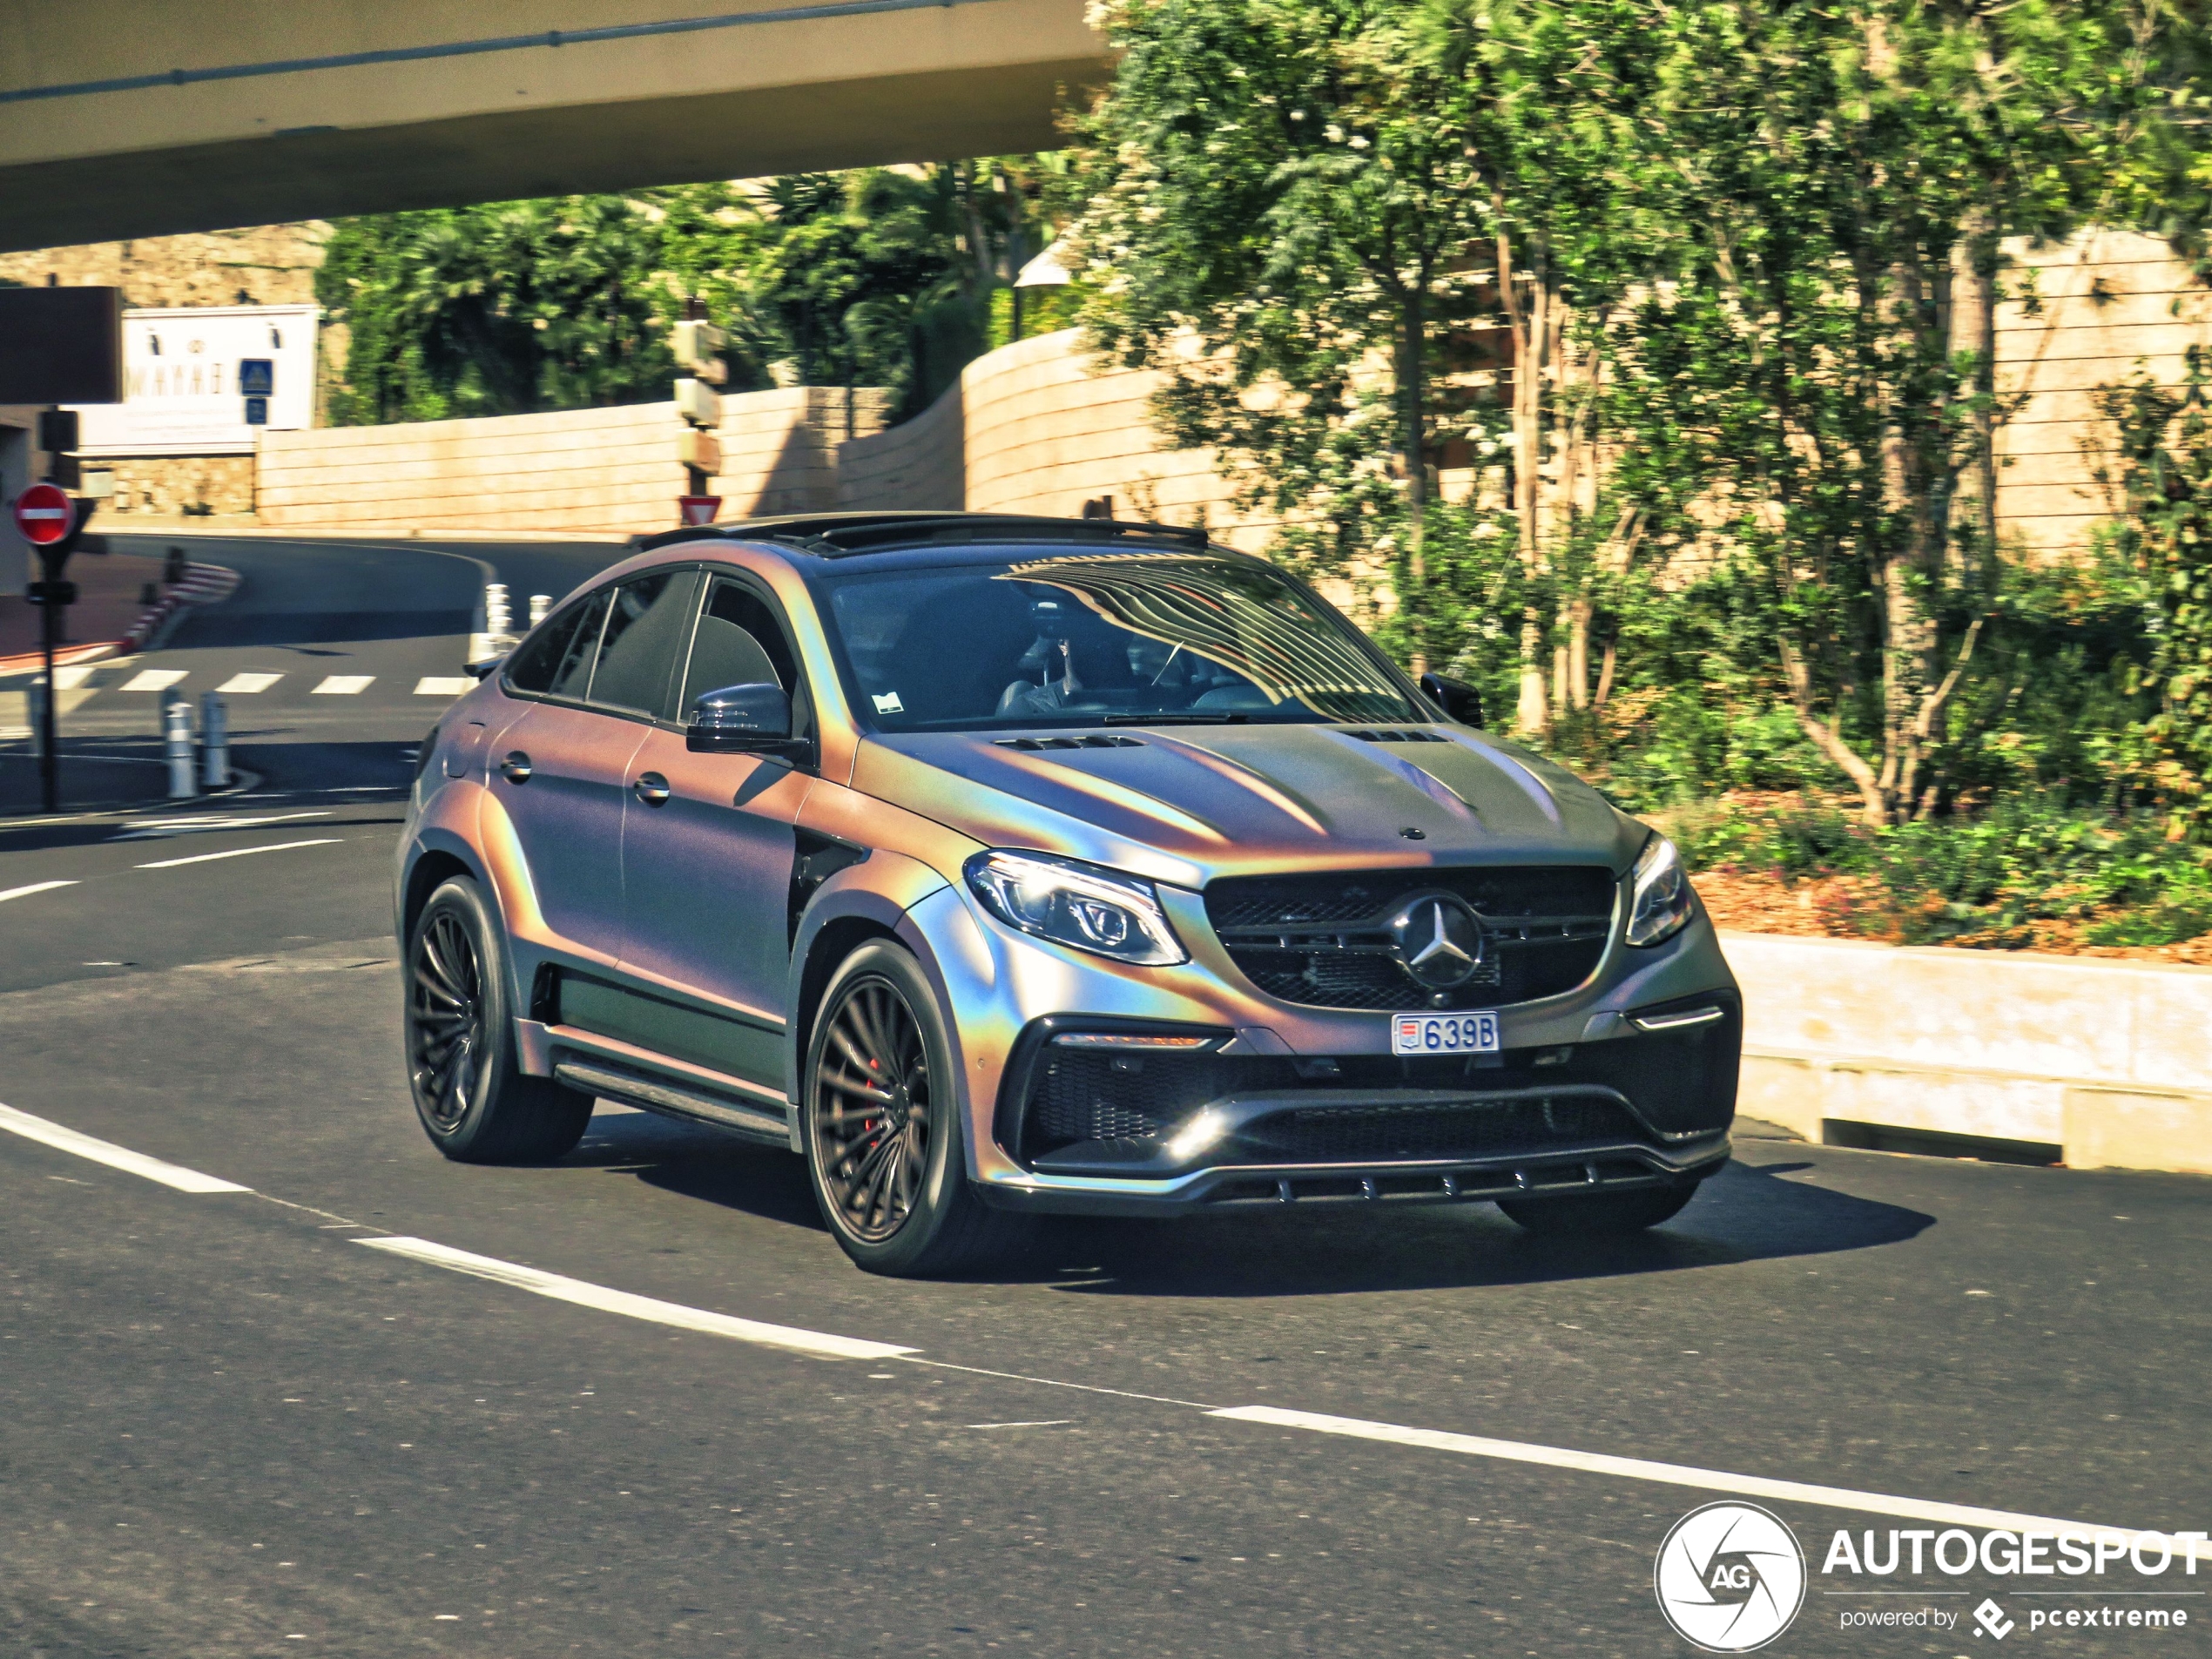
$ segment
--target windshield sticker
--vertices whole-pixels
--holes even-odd
[[[898,692],[873,694],[872,699],[877,712],[884,714],[893,714],[903,712],[903,705]]]

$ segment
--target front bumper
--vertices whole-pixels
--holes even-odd
[[[1644,1189],[1709,1176],[1727,1162],[1732,1147],[1724,1130],[1668,1150],[1627,1143],[1493,1158],[1340,1164],[1250,1165],[1205,1168],[1163,1181],[1028,1172],[1024,1178],[988,1184],[977,1190],[992,1207],[1028,1213],[1136,1217],[1331,1202],[1451,1203]]]
[[[985,1197],[1006,1208],[1096,1213],[1143,1213],[1220,1205],[1338,1199],[1450,1201],[1636,1188],[1702,1177],[1727,1159],[1740,1054],[1740,1007],[1733,993],[1716,991],[1640,1012],[1626,1022],[1634,1034],[1588,1043],[1522,1049],[1474,1058],[1354,1055],[1319,1057],[1253,1054],[1236,1037],[1052,1015],[1034,1023],[1017,1047],[993,1127],[995,1140],[1020,1173],[984,1185]]]

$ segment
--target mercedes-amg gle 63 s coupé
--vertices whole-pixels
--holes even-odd
[[[569,598],[453,705],[422,746],[396,873],[407,1066],[422,1126],[447,1157],[479,1162],[551,1160],[574,1147],[600,1097],[712,1125],[799,1153],[829,1230],[855,1263],[880,1273],[939,1273],[1004,1249],[1041,1212],[1166,1216],[1312,1204],[1491,1202],[1535,1231],[1625,1231],[1671,1217],[1729,1155],[1742,1028],[1737,988],[1672,845],[1560,767],[1485,731],[1473,689],[1435,675],[1409,680],[1309,587],[1197,531],[1141,523],[911,512],[768,520],[664,534]]]

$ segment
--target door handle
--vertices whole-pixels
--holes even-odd
[[[633,792],[641,802],[650,806],[658,807],[667,804],[672,792],[665,779],[657,772],[648,772],[637,779],[632,786]]]
[[[508,752],[500,762],[498,769],[502,775],[513,784],[519,785],[527,782],[533,773],[529,756],[519,750]]]

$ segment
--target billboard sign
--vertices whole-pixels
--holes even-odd
[[[302,429],[313,425],[318,307],[300,305],[131,310],[123,314],[124,399],[120,404],[82,408],[80,454],[89,459],[149,455],[251,454],[259,431]]]

